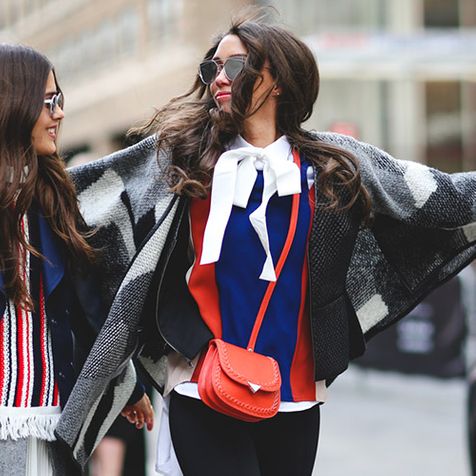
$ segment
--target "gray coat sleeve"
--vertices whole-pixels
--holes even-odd
[[[414,162],[397,160],[378,148],[358,141],[350,137],[329,133],[319,133],[317,139],[342,147],[358,159],[363,183],[371,198],[373,218],[370,225],[362,228],[357,238],[351,263],[347,274],[346,287],[367,339],[405,315],[432,290],[445,282],[473,260],[476,255],[476,172],[448,174]]]
[[[379,148],[356,140],[350,137],[336,134],[322,134],[328,139],[350,152],[358,159],[363,183],[371,197],[373,214],[383,215],[410,225],[427,228],[456,228],[476,223],[476,172],[449,174],[413,161],[398,160]]]

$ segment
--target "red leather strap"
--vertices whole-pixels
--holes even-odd
[[[269,282],[259,309],[257,315],[247,347],[249,351],[254,351],[255,346],[259,331],[278,279],[287,258],[294,239],[297,225],[300,199],[300,194],[294,194],[292,198],[292,205],[290,223],[285,243],[275,269],[276,281]],[[298,151],[293,149],[293,155],[294,161],[300,169],[300,157]]]

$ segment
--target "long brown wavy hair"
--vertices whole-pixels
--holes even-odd
[[[208,87],[197,78],[189,91],[173,99],[156,113],[146,125],[131,131],[136,134],[157,133],[158,150],[164,149],[171,154],[170,182],[172,190],[179,194],[191,197],[203,197],[207,195],[215,163],[229,141],[243,131],[244,122],[265,102],[272,90],[251,110],[251,99],[257,81],[262,80],[261,72],[267,60],[276,85],[280,87],[277,111],[277,126],[280,133],[286,135],[291,145],[316,165],[318,169],[318,184],[327,200],[326,209],[345,210],[357,203],[361,205],[363,221],[369,218],[370,210],[370,198],[361,181],[357,159],[349,152],[337,146],[317,140],[315,135],[302,128],[302,123],[310,118],[318,95],[320,83],[318,68],[313,54],[306,44],[282,27],[266,23],[262,17],[247,17],[233,21],[230,30],[218,36],[204,56],[204,60],[213,58],[220,42],[226,35],[237,35],[247,49],[248,53],[244,71],[232,82],[232,113],[224,113],[218,109]]]
[[[21,272],[19,268],[21,248],[29,250],[33,255],[42,258],[41,254],[26,239],[21,229],[21,221],[35,200],[38,203],[53,232],[65,246],[69,262],[85,263],[94,259],[94,251],[85,239],[89,234],[81,217],[73,184],[66,172],[63,160],[56,154],[49,156],[38,157],[32,145],[32,131],[44,107],[45,90],[48,76],[54,70],[48,59],[33,49],[18,45],[0,44],[0,261],[0,270],[4,279],[4,293],[17,304],[28,309],[33,308],[33,302],[26,285],[21,278]]]

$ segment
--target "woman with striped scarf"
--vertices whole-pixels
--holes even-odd
[[[91,277],[95,251],[86,240],[89,234],[80,214],[73,185],[58,154],[56,142],[60,124],[64,117],[63,98],[52,64],[42,55],[28,47],[2,44],[0,48],[0,475],[28,475],[75,474],[78,470],[72,466],[69,457],[55,441],[54,430],[74,384],[79,369],[103,320],[104,304]],[[126,416],[140,427],[145,421],[151,426],[151,405],[138,384],[129,402],[139,402],[126,408]]]

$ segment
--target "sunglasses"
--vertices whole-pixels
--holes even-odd
[[[47,99],[45,99],[44,102],[45,105],[48,106],[50,116],[53,117],[55,113],[58,106],[63,110],[64,104],[63,94],[60,92]]]
[[[202,82],[207,85],[211,84],[223,69],[226,77],[230,81],[234,81],[244,68],[246,60],[245,56],[228,57],[223,63],[213,59],[202,62],[199,66],[199,76]]]

